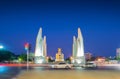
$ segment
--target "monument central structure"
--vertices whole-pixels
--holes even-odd
[[[47,48],[46,40],[46,36],[45,35],[43,39],[42,36],[42,28],[40,28],[37,36],[36,41],[35,54],[35,63],[45,63],[46,62]]]
[[[61,48],[58,48],[58,52],[56,53],[56,57],[55,61],[57,62],[61,62],[64,61],[64,54],[62,52]]]

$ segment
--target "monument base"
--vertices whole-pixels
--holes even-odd
[[[82,64],[82,65],[86,63],[85,58],[85,56],[80,56],[82,57],[77,57],[71,60],[71,63],[76,64]]]
[[[56,62],[64,62],[64,59],[55,59]]]
[[[36,64],[39,64],[46,63],[46,58],[42,56],[35,56],[35,60],[34,58]]]

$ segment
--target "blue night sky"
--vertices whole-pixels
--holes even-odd
[[[57,53],[57,48],[62,48],[63,52],[65,55],[67,57],[72,55],[72,49],[73,35],[77,36],[77,31],[78,27],[80,27],[83,35],[85,52],[90,52],[94,54],[92,55],[107,56],[112,56],[116,55],[116,48],[120,47],[120,1],[118,0],[25,0],[0,0],[0,44],[3,44],[6,48],[7,49],[15,53],[16,54],[20,54],[26,51],[24,49],[24,44],[27,42],[31,43],[32,47],[32,52],[34,52],[36,38],[39,28],[42,27],[43,31],[43,35],[46,35],[47,39],[47,46],[48,56],[55,56],[56,51]]]

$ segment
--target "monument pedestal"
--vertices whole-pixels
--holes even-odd
[[[84,65],[85,63],[85,56],[80,56],[82,57],[77,57],[72,59],[71,62],[71,63],[75,64],[79,64]]]
[[[35,60],[34,58],[36,64],[46,63],[46,58],[42,56],[35,56]]]

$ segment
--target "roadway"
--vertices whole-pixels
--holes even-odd
[[[40,67],[33,67],[32,69],[23,71],[22,70],[21,74],[20,74],[14,79],[114,79],[112,78],[116,79],[120,79],[119,73],[120,75],[120,70],[106,70],[102,69],[104,70],[91,69],[87,70],[89,69],[76,68],[78,69],[52,69]]]

